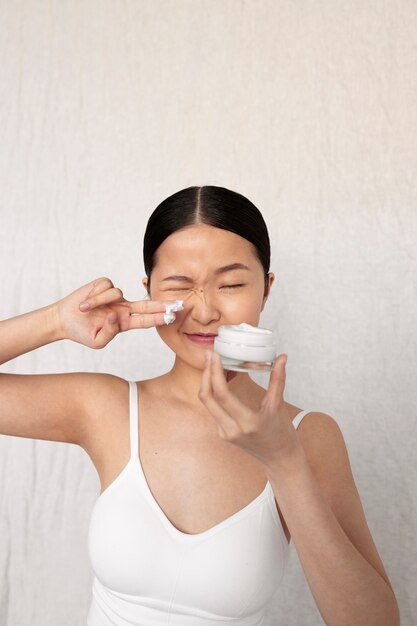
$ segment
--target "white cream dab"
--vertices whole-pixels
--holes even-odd
[[[241,331],[246,331],[258,333],[263,334],[268,334],[268,335],[272,334],[272,331],[267,329],[260,328],[246,323],[242,323],[238,325],[231,325],[226,328],[229,328],[238,331],[243,330]]]
[[[170,324],[174,322],[176,318],[175,313],[176,312],[184,309],[183,302],[183,300],[177,300],[173,302],[165,305],[166,310],[166,314],[164,314],[164,318],[165,324],[169,325]]]

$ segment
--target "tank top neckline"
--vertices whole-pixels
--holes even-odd
[[[273,490],[269,480],[266,483],[262,491],[246,505],[240,509],[235,513],[207,529],[198,533],[187,533],[180,530],[175,526],[167,516],[157,501],[153,494],[147,481],[146,477],[139,454],[138,427],[138,387],[136,381],[127,381],[129,384],[129,411],[130,433],[130,450],[131,454],[129,463],[138,469],[133,473],[142,483],[151,505],[162,522],[171,534],[186,541],[195,541],[199,539],[204,538],[234,523],[244,517],[259,503],[267,497],[270,505],[274,512],[274,516],[280,529],[282,535],[287,545],[288,543],[275,503],[275,498]],[[310,412],[306,410],[301,412],[293,419],[293,423],[296,429],[305,414]]]
[[[155,498],[146,479],[141,462],[139,457],[130,460],[139,471],[134,473],[145,487],[150,502],[162,522],[173,535],[189,541],[191,541],[207,537],[236,522],[247,515],[256,505],[268,495],[268,490],[272,488],[268,480],[261,493],[252,500],[246,505],[235,513],[207,529],[198,533],[187,533],[177,528],[167,516]]]

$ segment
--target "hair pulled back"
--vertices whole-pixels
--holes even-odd
[[[205,224],[232,232],[251,242],[263,267],[266,288],[268,284],[268,275],[270,264],[270,242],[267,227],[262,215],[258,208],[243,195],[223,187],[212,186],[192,186],[179,191],[163,200],[152,213],[148,221],[144,237],[143,256],[145,271],[148,278],[148,292],[150,292],[150,281],[151,273],[155,263],[155,253],[164,240],[175,232],[187,226],[198,224]]]

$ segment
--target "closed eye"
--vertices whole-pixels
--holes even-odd
[[[188,291],[191,289],[189,288],[170,288],[165,291],[184,291],[184,290]]]
[[[234,289],[239,288],[245,286],[244,284],[236,284],[234,285],[224,285],[219,289]],[[188,291],[191,289],[189,288],[170,288],[166,290],[169,291]]]

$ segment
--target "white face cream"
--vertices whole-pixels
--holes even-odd
[[[249,325],[250,324],[242,323],[238,325],[223,325],[218,328],[218,334],[214,341],[214,349],[221,357],[222,363],[224,368],[230,370],[246,372],[252,370],[271,370],[274,364],[274,360],[276,356],[276,348],[275,337],[273,331]]]
[[[184,309],[183,302],[183,300],[177,300],[173,302],[168,304],[165,304],[166,312],[164,315],[164,318],[165,324],[169,325],[170,324],[174,322],[176,318],[175,313],[176,312]]]

